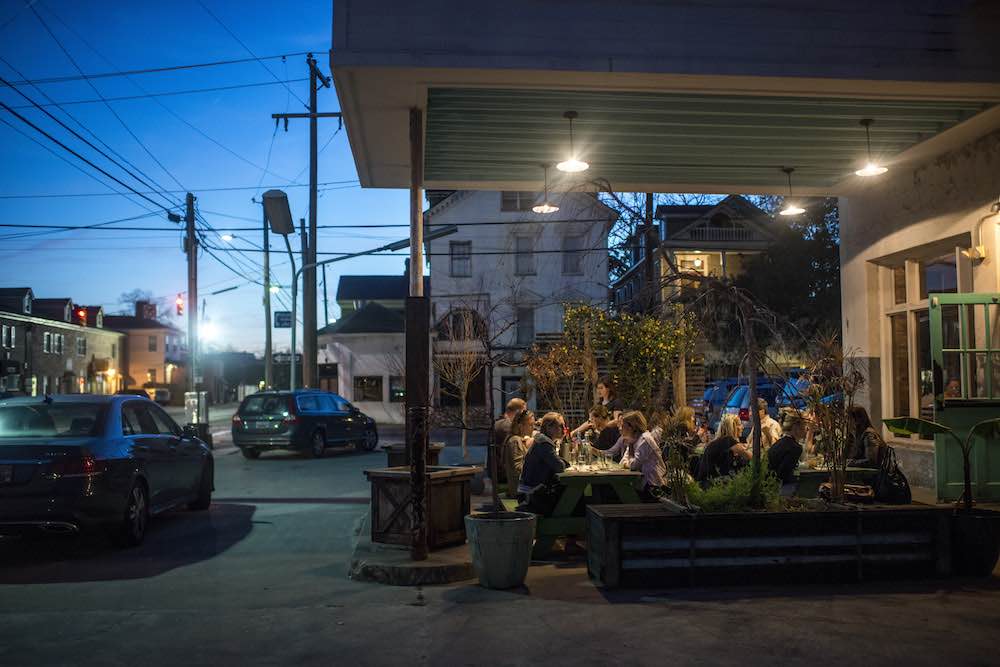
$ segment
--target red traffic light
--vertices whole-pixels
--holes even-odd
[[[182,295],[179,293],[175,301],[176,307],[176,314],[179,316],[183,315],[184,305],[184,301]]]
[[[84,308],[80,308],[76,310],[76,315],[79,320],[81,325],[86,325],[87,319],[87,310]]]

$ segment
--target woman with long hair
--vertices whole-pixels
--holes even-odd
[[[704,487],[714,478],[728,475],[750,458],[750,454],[745,445],[739,442],[743,427],[742,422],[737,414],[727,414],[722,417],[717,430],[715,439],[706,446],[699,463],[696,478]]]
[[[666,484],[666,468],[659,447],[651,433],[647,429],[647,421],[640,411],[632,411],[624,414],[621,419],[621,437],[610,450],[594,450],[599,456],[614,457],[617,453],[622,455],[621,464],[628,469],[642,473],[643,487],[640,496],[646,501],[652,500],[661,495]]]
[[[511,434],[505,442],[504,447],[506,477],[508,481],[507,492],[507,498],[517,498],[517,487],[523,467],[524,458],[531,446],[535,423],[534,413],[524,408],[511,419]]]
[[[602,376],[599,380],[596,388],[598,397],[598,402],[606,408],[613,419],[618,420],[621,416],[624,410],[624,403],[617,397],[616,386],[610,376]]]

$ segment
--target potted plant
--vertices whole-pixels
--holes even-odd
[[[971,470],[971,455],[975,439],[981,436],[985,441],[1000,439],[1000,418],[984,420],[971,427],[964,440],[949,427],[933,421],[915,417],[894,417],[883,421],[892,434],[906,437],[917,435],[923,438],[932,439],[939,434],[952,438],[959,445],[963,459],[963,493],[957,504],[957,510],[952,522],[953,568],[960,574],[986,576],[991,573],[1000,555],[1000,517],[994,512],[975,512],[973,505]]]
[[[465,516],[466,531],[474,568],[481,586],[492,589],[506,589],[523,585],[530,564],[536,525],[536,515],[528,512],[507,512],[495,511],[469,514]]]

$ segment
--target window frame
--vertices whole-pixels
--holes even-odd
[[[352,378],[353,399],[355,403],[360,402],[384,402],[384,384],[382,375],[357,375]],[[372,381],[374,386],[370,388],[363,385],[359,385],[359,381]],[[378,399],[367,397],[374,396],[376,392],[367,390],[377,387]],[[359,386],[361,390],[359,393]]]
[[[76,355],[86,357],[87,355],[87,338],[84,336],[78,336],[76,339]]]
[[[562,250],[561,256],[562,260],[562,275],[583,275],[583,262],[587,235],[582,233],[572,233],[563,235],[561,240]],[[578,243],[578,247],[567,247],[570,243],[570,239],[575,239]],[[570,264],[569,268],[566,267]]]
[[[42,353],[52,353],[52,333],[48,331],[44,331],[42,335]]]
[[[536,309],[533,305],[527,304],[519,304],[515,310],[515,344],[518,346],[529,346],[534,342],[536,335],[536,324],[535,319]],[[530,320],[530,337],[523,335],[522,332],[526,331],[529,327],[524,326],[521,322],[528,322]],[[530,318],[522,317],[525,312],[530,312]]]
[[[536,275],[537,271],[537,267],[535,259],[535,244],[537,240],[535,236],[530,234],[514,234],[514,274],[519,276]],[[530,250],[523,250],[519,247],[522,241],[530,245]],[[522,261],[530,262],[530,268],[522,267]]]
[[[159,336],[155,335],[149,335],[147,343],[147,352],[158,352],[158,342]]]
[[[472,242],[468,240],[464,241],[450,241],[449,246],[449,277],[471,277],[472,273]],[[465,266],[464,271],[460,270],[461,266]]]
[[[538,193],[525,191],[501,191],[500,212],[531,212],[534,205],[538,197]]]

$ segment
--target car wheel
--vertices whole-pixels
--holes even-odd
[[[251,449],[241,449],[241,452],[244,458],[251,460],[255,460],[259,457],[260,453],[259,451]]]
[[[309,454],[313,458],[320,458],[323,456],[326,445],[326,441],[325,434],[321,431],[317,431],[311,436]]]
[[[373,428],[366,430],[362,446],[365,451],[373,451],[376,447],[378,443],[378,437],[377,430]]]
[[[206,461],[203,469],[198,488],[197,496],[193,502],[189,504],[189,509],[196,511],[202,511],[208,509],[211,503],[212,489],[213,491],[214,470],[211,462]]]
[[[123,519],[114,533],[115,540],[120,546],[129,547],[137,546],[144,541],[149,518],[149,511],[148,494],[144,482],[136,480],[130,490]]]

